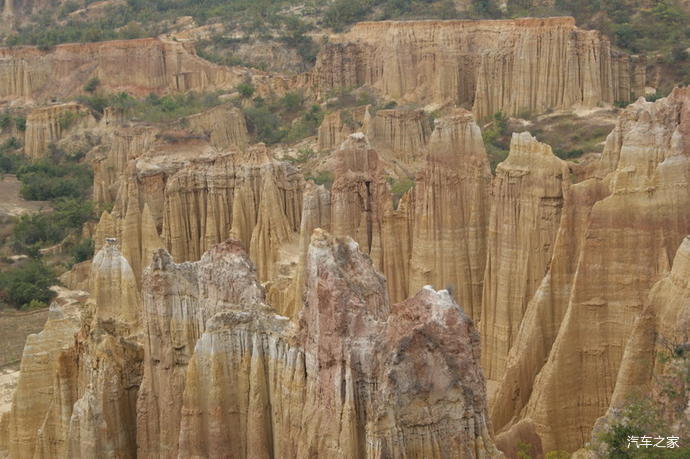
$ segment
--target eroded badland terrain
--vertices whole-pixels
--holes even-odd
[[[229,2],[4,0],[0,56],[0,196],[0,303],[9,310],[0,313],[0,458],[515,458],[688,457],[690,448],[690,92],[688,4],[680,2],[576,2],[571,10],[556,2]],[[679,437],[679,448],[631,450],[627,436]]]

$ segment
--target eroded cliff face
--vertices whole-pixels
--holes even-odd
[[[27,117],[24,141],[24,153],[32,159],[39,159],[45,156],[51,143],[59,140],[72,129],[92,127],[97,123],[86,107],[75,103],[66,103],[68,104],[53,105],[31,111]]]
[[[267,150],[262,144],[250,148],[247,152],[221,156],[208,161],[194,163],[171,176],[166,183],[163,210],[163,237],[174,258],[179,261],[199,259],[202,253],[215,244],[233,235],[243,242],[255,259],[263,280],[267,280],[276,262],[275,253],[281,244],[288,241],[299,228],[301,217],[301,205],[304,180],[293,167],[270,158]]]
[[[207,456],[230,449],[240,457],[305,457],[315,455],[333,457],[371,457],[413,455],[427,457],[491,457],[495,453],[482,407],[485,403],[481,373],[478,367],[478,337],[471,324],[447,293],[426,288],[405,303],[390,307],[384,280],[351,239],[339,240],[317,229],[308,250],[305,286],[305,305],[296,324],[276,314],[266,305],[252,266],[235,241],[217,246],[196,263],[174,264],[168,255],[161,251],[145,281],[151,286],[146,308],[163,328],[152,329],[151,355],[147,355],[144,387],[155,387],[161,393],[184,393],[181,403],[150,405],[157,398],[143,389],[140,401],[140,420],[148,423],[140,432],[156,433],[140,439],[140,454]],[[221,282],[213,279],[219,263],[231,263],[222,273],[235,273],[236,280]],[[441,346],[429,346],[430,336],[436,336]],[[421,403],[431,408],[422,414],[415,407]],[[418,372],[420,366],[433,366],[435,371]],[[157,371],[158,381],[149,380]],[[208,320],[195,319],[203,314]]]
[[[552,256],[554,243],[561,220],[565,194],[570,182],[567,164],[555,156],[548,145],[539,142],[527,132],[513,135],[508,159],[498,165],[493,185],[491,213],[488,230],[486,269],[484,275],[480,328],[483,341],[482,364],[489,380],[501,380],[505,367],[505,360],[517,334],[529,301],[546,273]]]
[[[6,430],[7,450],[11,458],[60,457],[132,457],[136,450],[136,397],[141,378],[142,349],[134,336],[140,322],[130,314],[141,309],[134,283],[133,272],[115,246],[116,241],[111,240],[96,256],[91,272],[92,297],[85,292],[77,292],[60,289],[56,300],[51,306],[51,314],[43,331],[30,337],[22,359],[22,370],[11,409],[2,423]]]
[[[615,387],[624,350],[649,291],[655,283],[668,274],[675,253],[684,237],[690,232],[690,222],[687,210],[690,203],[690,163],[688,141],[688,128],[690,95],[686,88],[676,90],[667,98],[651,103],[640,100],[626,109],[626,130],[612,133],[621,142],[608,142],[602,158],[603,163],[615,164],[615,170],[604,179],[611,193],[593,204],[582,240],[566,310],[547,360],[536,379],[528,403],[520,415],[533,421],[546,451],[554,449],[574,450],[586,443],[595,420],[607,410]]]
[[[98,77],[101,87],[113,92],[125,91],[131,94],[142,96],[149,94],[192,90],[201,91],[232,88],[243,81],[246,74],[242,69],[236,69],[215,65],[196,56],[192,49],[181,43],[157,38],[136,39],[83,44],[60,44],[49,51],[42,51],[34,47],[0,48],[0,98],[7,99],[19,98],[43,101],[53,98],[64,99],[81,91],[84,84],[92,77]],[[260,87],[280,89],[280,82],[274,83],[264,75],[259,75],[257,81]]]
[[[490,208],[489,197],[491,175],[480,129],[469,112],[460,109],[454,113],[436,121],[430,140],[426,166],[418,176],[416,185],[413,189],[412,230],[410,244],[409,286],[407,292],[413,292],[427,284],[439,289],[448,288],[467,314],[475,320],[479,319],[483,276],[485,265],[487,229]]]
[[[675,255],[671,271],[653,286],[647,299],[643,310],[636,321],[629,340],[626,344],[609,410],[606,415],[613,417],[618,409],[623,407],[632,400],[651,399],[674,435],[684,438],[690,433],[690,409],[688,380],[687,345],[690,329],[690,236],[686,236]]]
[[[391,158],[406,163],[413,163],[424,159],[427,145],[433,127],[424,111],[420,110],[405,110],[388,109],[379,110],[364,119],[364,129],[373,146],[380,151],[390,154]]]
[[[476,116],[481,119],[500,111],[512,115],[542,112],[549,108],[563,108],[575,105],[593,106],[601,102],[627,101],[642,94],[644,87],[644,63],[613,51],[607,39],[597,32],[578,29],[573,18],[535,18],[495,21],[386,21],[357,23],[348,33],[335,37],[320,51],[315,68],[306,79],[322,95],[332,89],[371,85],[389,98],[427,103],[451,103],[461,106],[472,106]]]

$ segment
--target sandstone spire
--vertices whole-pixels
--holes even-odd
[[[527,132],[513,135],[509,157],[498,165],[493,186],[493,199],[488,234],[488,250],[483,289],[480,326],[483,348],[482,361],[488,380],[498,380],[502,377],[508,352],[513,344],[529,301],[532,297],[548,269],[556,236],[560,223],[565,193],[570,182],[567,165],[553,154],[549,146],[539,142]]]
[[[137,324],[140,314],[140,303],[137,285],[134,273],[129,264],[117,248],[117,239],[107,239],[106,244],[94,257],[91,266],[91,271],[89,283],[89,290],[96,303],[96,317],[103,320],[116,318],[131,324]]]
[[[672,259],[683,238],[690,232],[690,221],[687,210],[690,205],[690,150],[688,141],[690,116],[690,95],[687,88],[674,90],[670,96],[653,103],[640,100],[626,109],[626,116],[631,118],[627,131],[614,151],[605,151],[604,156],[611,155],[618,158],[615,171],[606,179],[611,183],[612,194],[594,205],[589,221],[566,313],[546,364],[537,378],[524,415],[534,420],[546,451],[554,449],[574,450],[587,441],[594,421],[605,412],[611,399],[624,349],[650,288],[669,271]]]
[[[478,320],[486,249],[486,231],[489,213],[489,191],[491,175],[479,127],[469,112],[459,109],[455,113],[437,120],[429,144],[429,153],[426,167],[418,177],[414,192],[414,217],[410,266],[409,291],[411,293],[428,284],[440,289],[449,288],[458,302],[472,318]]]

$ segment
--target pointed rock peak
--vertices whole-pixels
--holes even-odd
[[[99,224],[105,224],[109,223],[114,221],[113,220],[112,215],[106,210],[104,210],[101,215],[99,220]]]
[[[248,165],[256,165],[267,164],[272,162],[272,157],[270,152],[267,146],[263,143],[258,143],[251,146],[241,153],[240,153],[238,158],[240,163]]]
[[[229,305],[241,309],[249,308],[258,303],[262,303],[265,298],[264,290],[257,280],[257,273],[255,267],[240,241],[233,239],[229,239],[214,246],[204,254],[198,263],[200,296],[209,299],[209,305],[225,306]]]
[[[104,245],[96,254],[91,265],[89,281],[89,290],[96,304],[96,316],[102,319],[120,319],[130,323],[137,322],[140,304],[135,276],[131,267],[118,248],[118,240],[114,238],[107,238]]]
[[[374,175],[374,173],[380,169],[379,157],[377,152],[373,150],[365,134],[360,131],[349,136],[341,145],[336,154],[337,161],[336,170],[336,176],[342,175],[349,171],[358,172]]]
[[[406,300],[393,306],[386,330],[384,346],[394,346],[394,349],[387,349],[381,355],[396,355],[399,360],[406,359],[423,363],[425,354],[438,352],[451,356],[459,362],[472,363],[475,383],[472,388],[478,392],[483,393],[483,378],[479,370],[479,335],[472,321],[455,301],[447,290],[436,290],[427,284],[417,294]],[[435,370],[457,373],[458,367],[440,365]],[[443,378],[439,381],[429,376],[429,388],[443,384]],[[397,366],[406,368],[397,361]],[[462,385],[468,388],[473,385]]]
[[[515,155],[533,155],[535,154],[554,157],[551,147],[547,144],[540,142],[527,131],[517,133],[512,133],[509,158]]]
[[[471,112],[458,108],[445,117],[434,119],[434,128],[429,141],[429,153],[428,160],[435,163],[441,163],[445,166],[453,168],[467,168],[467,160],[472,160],[474,164],[483,167],[486,173],[489,174],[489,165],[480,129]]]
[[[349,237],[337,238],[318,228],[313,232],[307,256],[305,306],[302,319],[309,323],[318,320],[319,315],[335,321],[332,328],[340,330],[339,325],[349,323],[353,316],[365,315],[379,321],[385,321],[390,310],[386,286],[386,280],[374,267],[370,258],[359,250],[358,244]]]

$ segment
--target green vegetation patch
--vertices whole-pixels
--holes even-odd
[[[219,93],[198,93],[194,91],[182,94],[174,94],[161,97],[153,93],[143,99],[137,99],[125,92],[110,94],[100,92],[78,96],[76,101],[90,108],[98,118],[103,115],[105,108],[110,107],[121,110],[128,119],[155,123],[162,122],[168,122],[210,109],[222,103],[219,97]]]
[[[0,301],[19,309],[34,309],[47,306],[55,294],[48,288],[58,283],[54,272],[41,259],[32,259],[8,271],[0,272]]]
[[[298,92],[289,92],[282,97],[267,101],[261,98],[253,99],[253,105],[244,109],[248,128],[257,140],[269,144],[275,144],[281,142],[293,143],[316,134],[317,130],[323,119],[324,113],[318,104],[309,105],[303,95]],[[249,92],[246,88],[244,92]]]

